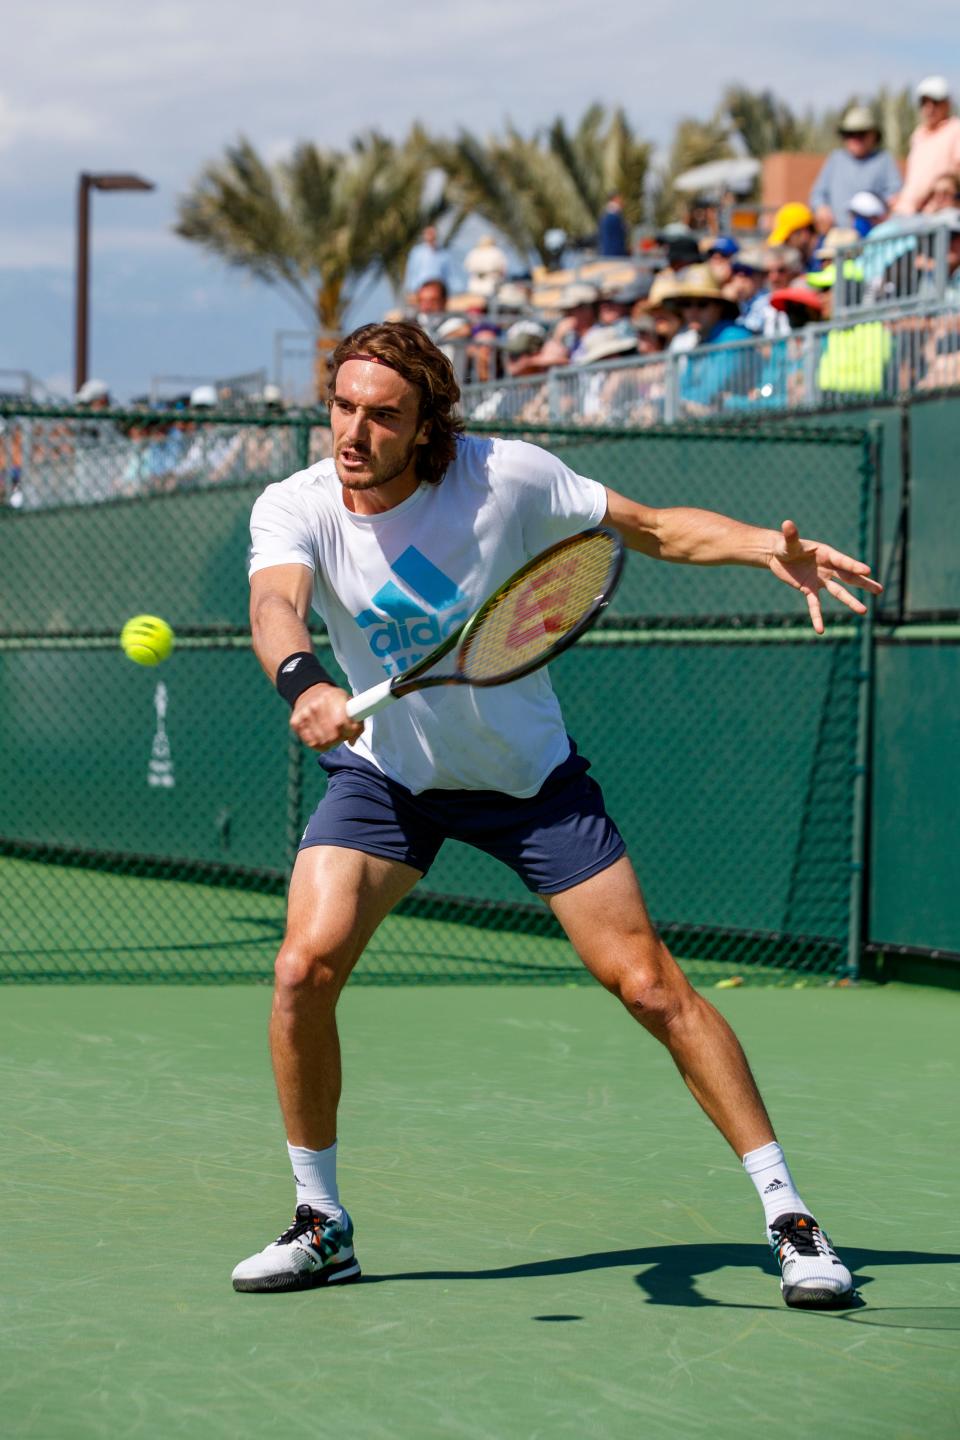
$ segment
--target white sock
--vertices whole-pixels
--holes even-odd
[[[337,1220],[342,1219],[343,1211],[339,1198],[336,1174],[336,1163],[337,1141],[321,1151],[292,1145],[288,1142],[287,1147],[294,1175],[297,1205],[305,1203]]]
[[[743,1166],[755,1186],[764,1209],[765,1221],[768,1229],[774,1220],[786,1213],[811,1213],[798,1194],[779,1143],[774,1141],[743,1156]]]

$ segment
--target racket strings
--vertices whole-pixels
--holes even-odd
[[[469,682],[481,681],[527,667],[559,648],[603,599],[618,559],[617,540],[606,532],[589,534],[580,542],[544,556],[541,563],[530,566],[495,596],[464,639],[459,655],[460,671]]]

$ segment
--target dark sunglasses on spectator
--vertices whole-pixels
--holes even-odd
[[[696,309],[701,310],[709,307],[717,302],[710,299],[680,299],[679,304],[681,309]]]

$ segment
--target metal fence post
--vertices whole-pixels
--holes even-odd
[[[854,774],[851,837],[848,938],[845,974],[854,981],[859,977],[861,956],[868,919],[870,900],[869,859],[869,812],[872,783],[871,768],[871,748],[874,687],[874,629],[875,597],[867,596],[867,612],[860,621],[858,653],[856,659],[857,717],[853,767]],[[881,470],[882,433],[879,425],[872,424],[865,434],[861,465],[860,507],[858,533],[859,553],[867,557],[875,574],[878,561],[878,511]]]
[[[295,449],[297,466],[298,470],[303,470],[309,467],[310,445],[310,432],[311,428],[310,421],[301,417],[295,423]]]

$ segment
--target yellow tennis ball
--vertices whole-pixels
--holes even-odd
[[[174,632],[168,623],[159,617],[151,615],[138,615],[128,620],[121,631],[120,644],[126,656],[136,663],[147,666],[153,666],[168,658],[174,648]]]

